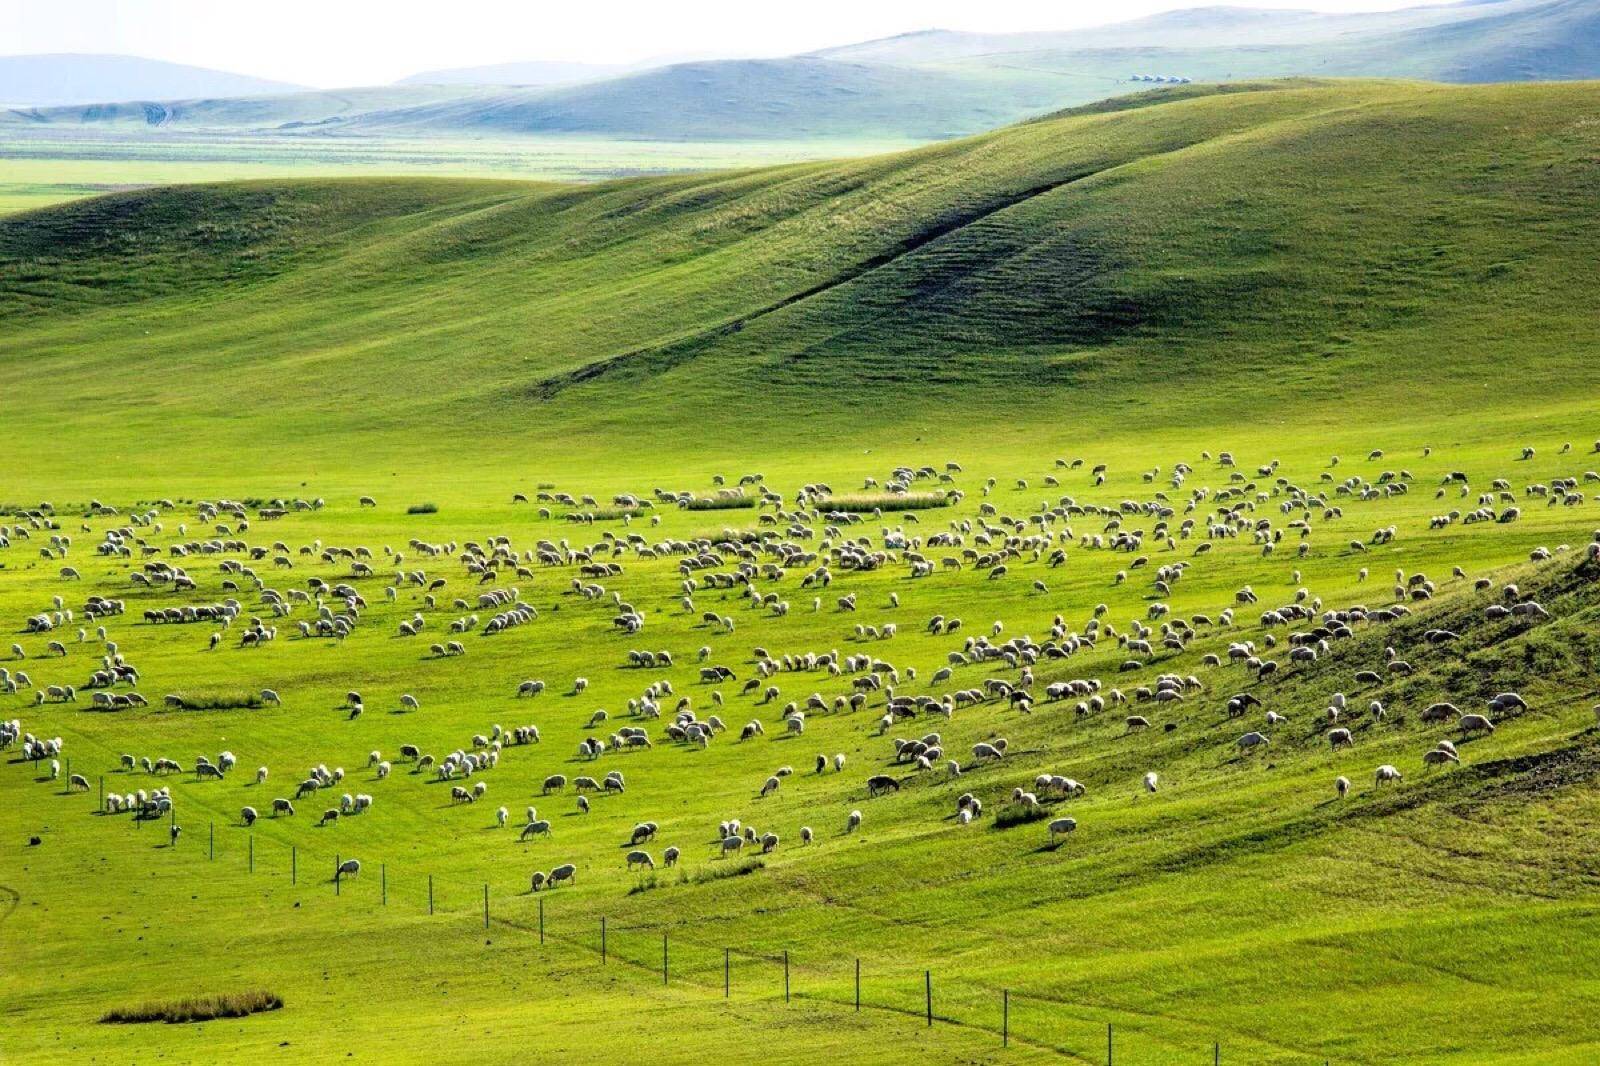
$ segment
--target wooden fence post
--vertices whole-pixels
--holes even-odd
[[[1009,1047],[1009,990],[1002,990],[1002,1039],[1003,1047]]]
[[[434,899],[433,874],[428,874],[428,913],[431,917],[434,913]]]
[[[785,948],[783,957],[784,961],[784,986],[785,1002],[790,1002],[790,979],[789,952]]]
[[[931,1027],[933,1019],[931,1000],[931,970],[925,970],[925,999],[927,1026]]]
[[[487,883],[483,884],[483,903],[484,927],[487,931],[490,923],[489,900],[489,887]]]

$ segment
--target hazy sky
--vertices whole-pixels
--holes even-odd
[[[658,56],[779,55],[926,28],[1005,31],[1065,29],[1119,21],[1177,7],[1198,6],[1203,0],[1119,0],[1115,3],[1056,0],[806,0],[794,4],[767,0],[219,0],[0,0],[0,54],[63,52],[125,53],[326,87],[384,83],[420,70],[534,59],[629,63]],[[1232,0],[1241,6],[1314,8],[1329,11],[1362,11],[1414,6],[1419,0],[1281,0],[1271,3]]]

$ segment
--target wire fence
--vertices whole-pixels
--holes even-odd
[[[313,887],[375,907],[399,906],[432,916],[473,914],[485,930],[495,927],[517,931],[542,946],[553,944],[594,954],[598,965],[636,971],[665,986],[685,985],[724,996],[835,1005],[844,1010],[894,1013],[930,1030],[942,1024],[989,1033],[1002,1048],[1018,1045],[1089,1063],[1126,1061],[1128,1050],[1144,1051],[1146,1061],[1173,1062],[1171,1040],[1160,1038],[1158,1051],[1137,1048],[1140,1028],[1119,1034],[1115,1024],[1094,1019],[1095,1007],[1039,992],[942,979],[932,968],[921,969],[919,980],[910,980],[905,969],[839,953],[762,950],[702,943],[673,929],[619,924],[610,915],[569,915],[546,903],[560,898],[562,889],[506,889],[423,872],[362,864],[359,873],[339,873],[346,854],[316,854],[295,844],[258,840],[255,831],[246,832],[244,849],[219,849],[215,821],[196,834],[168,815],[134,815],[135,832],[167,836],[161,851],[242,865],[247,875],[288,879],[290,885]],[[1222,1039],[1182,1059],[1219,1065],[1228,1058]],[[1305,1062],[1332,1066],[1332,1060],[1307,1054]],[[1247,1047],[1236,1061],[1249,1061]]]

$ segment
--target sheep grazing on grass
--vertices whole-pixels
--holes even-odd
[[[562,883],[575,884],[576,865],[570,863],[558,866],[549,872],[547,884],[552,889]]]
[[[772,832],[763,834],[760,840],[762,854],[769,854],[778,847],[780,840],[779,834]]]
[[[519,836],[519,841],[526,841],[529,837],[539,835],[549,835],[551,831],[551,823],[547,820],[530,820],[523,828]]]
[[[1148,793],[1153,793],[1157,791],[1158,785],[1158,776],[1156,772],[1150,771],[1145,774],[1143,778],[1143,786]]]
[[[1240,736],[1235,742],[1237,748],[1243,753],[1270,745],[1270,738],[1259,732],[1252,731]]]
[[[1495,726],[1487,716],[1481,714],[1472,713],[1461,716],[1457,724],[1463,734],[1475,732],[1484,732],[1492,734],[1495,730]]]
[[[1383,764],[1378,767],[1375,773],[1375,785],[1380,786],[1390,783],[1402,781],[1403,777],[1402,773],[1391,764]]]
[[[808,826],[802,826],[800,829],[800,837],[802,844],[810,844],[814,837],[813,830]]]
[[[353,858],[344,860],[337,865],[334,880],[339,881],[346,877],[352,877],[359,874],[361,867],[359,860]]]
[[[629,871],[636,866],[644,868],[655,869],[655,863],[652,857],[647,851],[639,850],[627,852],[626,859],[626,866]]]
[[[866,787],[869,796],[876,796],[889,792],[897,792],[900,788],[900,782],[890,775],[874,775],[867,780]]]
[[[340,810],[336,808],[329,808],[324,810],[320,820],[317,824],[321,826],[337,822],[340,816]]]
[[[255,808],[248,806],[244,806],[241,810],[241,821],[243,825],[247,827],[252,826],[258,816]]]
[[[739,852],[742,848],[744,843],[744,838],[736,833],[731,833],[720,840],[720,854],[725,857],[730,854]]]
[[[509,816],[509,812],[506,807],[502,806],[496,809],[496,820],[498,828],[505,828],[508,822]]]
[[[1441,747],[1437,747],[1423,754],[1422,759],[1425,768],[1430,768],[1448,763],[1460,763],[1459,757],[1454,750]]]
[[[288,816],[294,816],[295,810],[290,800],[283,798],[277,798],[272,801],[272,813],[275,818],[281,814]]]
[[[681,854],[680,849],[675,846],[670,846],[663,851],[663,862],[665,867],[670,868],[675,866]]]
[[[1348,778],[1342,775],[1335,778],[1335,787],[1337,796],[1342,799],[1347,796],[1350,786],[1350,782]]]
[[[852,810],[847,817],[847,833],[853,832],[861,827],[863,820],[863,816],[861,810]]]
[[[1052,840],[1058,836],[1074,832],[1078,826],[1076,820],[1070,817],[1063,817],[1051,821],[1048,827],[1049,835]]]

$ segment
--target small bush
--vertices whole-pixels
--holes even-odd
[[[241,690],[210,690],[206,691],[185,691],[171,694],[172,698],[164,701],[167,706],[183,710],[221,710],[258,709],[265,705],[257,693]]]
[[[901,511],[944,507],[950,505],[951,499],[947,494],[940,492],[923,492],[889,493],[885,492],[826,496],[817,501],[817,507],[824,511],[861,512],[884,511]]]
[[[723,496],[691,497],[683,506],[685,510],[700,511],[755,508],[757,500],[754,496],[730,495]]]
[[[134,1007],[112,1009],[101,1016],[100,1023],[115,1024],[162,1022],[173,1024],[207,1021],[215,1019],[244,1017],[256,1013],[281,1009],[284,1005],[282,998],[266,989],[187,998],[168,1002],[148,1002]]]
[[[407,509],[406,513],[410,515],[427,514],[432,514],[437,513],[439,509],[436,503],[429,502],[410,505]]]
[[[998,812],[994,820],[995,829],[1004,829],[1048,818],[1049,813],[1043,806],[1028,806],[1020,804],[1009,804]]]

